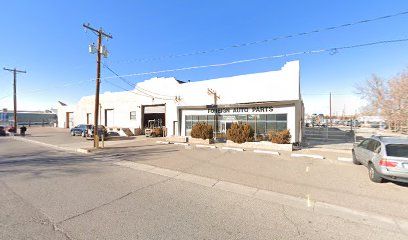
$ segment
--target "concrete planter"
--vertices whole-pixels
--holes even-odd
[[[261,149],[272,150],[289,151],[293,151],[293,145],[291,144],[278,144],[267,141],[253,142],[247,142],[240,144],[232,142],[234,141],[228,140],[226,145],[230,147],[248,148]]]
[[[189,137],[188,139],[188,143],[193,144],[212,144],[214,143],[213,139],[204,139],[206,140],[202,139]]]
[[[166,141],[171,142],[172,142],[175,143],[173,142],[186,143],[187,141],[187,137],[183,136],[168,136],[167,138],[166,136]]]

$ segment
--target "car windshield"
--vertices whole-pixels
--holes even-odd
[[[388,156],[399,157],[407,157],[408,159],[408,144],[388,144],[387,146],[386,144],[386,148],[387,154]]]

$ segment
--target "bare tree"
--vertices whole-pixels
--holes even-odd
[[[356,86],[357,93],[360,94],[361,98],[366,100],[367,104],[363,110],[364,114],[379,115],[384,117],[391,129],[399,131],[408,128],[408,68],[406,70],[387,81],[374,75],[362,84]]]
[[[389,88],[389,92],[386,100],[384,103],[385,106],[384,111],[384,115],[386,115],[389,122],[392,126],[393,129],[398,130],[402,130],[402,128],[408,125],[408,72],[406,69],[405,71],[390,80],[389,80],[388,84]]]
[[[366,100],[368,104],[364,107],[363,112],[370,115],[383,115],[385,101],[387,93],[387,85],[385,81],[381,78],[374,74],[373,74],[371,78],[366,80],[363,84],[358,84],[356,87],[356,93],[360,95],[362,99]]]

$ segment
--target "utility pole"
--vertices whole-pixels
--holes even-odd
[[[209,96],[210,95],[214,95],[213,96],[214,115],[214,123],[215,133],[214,138],[216,141],[217,137],[216,136],[218,128],[217,110],[217,99],[219,99],[220,98],[216,91],[212,89],[208,88],[207,92]]]
[[[330,109],[330,116],[329,114],[330,120],[330,127],[332,127],[332,94],[330,91],[330,97],[329,101]]]
[[[17,102],[16,85],[16,81],[17,73],[26,73],[26,71],[18,70],[15,68],[13,69],[3,68],[3,70],[13,72],[13,78],[14,76],[13,85],[13,93],[14,111],[14,133],[18,132],[17,131]]]
[[[94,45],[90,45],[90,52],[93,53],[97,52],[97,63],[96,84],[95,102],[94,113],[94,147],[99,148],[98,124],[99,107],[99,103],[100,81],[101,57],[102,53],[106,58],[107,56],[107,52],[105,48],[103,47],[102,42],[102,38],[104,37],[107,39],[112,39],[111,35],[104,32],[102,28],[98,30],[90,26],[90,24],[83,24],[83,27],[90,30],[95,33],[98,37],[98,43],[96,51]]]

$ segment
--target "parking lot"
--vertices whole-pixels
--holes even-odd
[[[316,153],[324,155],[326,159],[317,159],[306,157],[292,157],[290,152],[281,151],[279,156],[248,151],[239,152],[231,150],[224,150],[220,147],[215,149],[199,148],[193,145],[188,146],[169,144],[160,144],[160,138],[146,138],[142,136],[135,138],[110,143],[110,147],[91,153],[95,159],[114,161],[126,161],[140,163],[181,172],[227,181],[243,185],[303,198],[313,201],[321,201],[355,209],[400,217],[408,216],[408,188],[406,184],[388,182],[380,184],[373,183],[368,179],[367,170],[364,166],[357,166],[350,163],[336,160],[340,156],[345,156],[345,152],[306,150],[299,153]],[[27,139],[63,146],[92,147],[92,141],[88,141],[80,137],[71,137],[65,129],[44,128],[44,130],[33,129]]]

